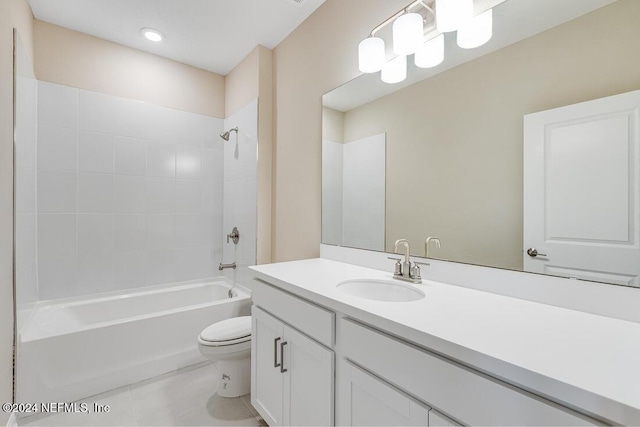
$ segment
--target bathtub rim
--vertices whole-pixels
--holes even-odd
[[[168,315],[182,311],[186,308],[193,309],[198,309],[225,303],[243,301],[251,298],[251,291],[242,285],[232,283],[228,278],[218,276],[213,278],[193,280],[138,288],[121,290],[83,296],[77,296],[61,299],[39,301],[34,308],[32,314],[18,333],[18,344],[24,344],[39,340],[55,338],[62,336],[125,323],[132,321],[137,321],[162,315]],[[85,304],[89,302],[102,302],[118,298],[123,298],[145,294],[155,294],[164,292],[171,289],[203,287],[210,285],[218,285],[229,289],[234,288],[236,294],[233,298],[211,301],[168,309],[144,314],[80,326],[72,330],[57,331],[53,333],[44,335],[39,333],[27,333],[37,311],[62,306],[62,308]]]

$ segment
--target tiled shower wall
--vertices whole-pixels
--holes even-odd
[[[203,278],[218,275],[217,266],[222,257],[223,185],[224,145],[219,136],[223,129],[224,120],[49,83],[38,82],[38,109],[37,198],[39,299],[52,299]]]
[[[15,279],[16,289],[17,327],[21,329],[29,315],[30,310],[38,299],[36,235],[36,186],[37,94],[37,81],[34,76],[32,67],[19,38],[16,47],[16,89],[15,146],[15,234],[16,255],[15,262],[16,275]]]
[[[255,265],[256,261],[257,213],[256,207],[257,195],[257,157],[258,103],[257,98],[224,120],[226,130],[238,127],[238,134],[232,133],[229,141],[224,143],[224,207],[223,232],[223,263],[235,262],[243,271],[246,266]],[[232,232],[233,227],[237,227],[240,233],[240,239],[237,245],[226,242],[226,235]]]

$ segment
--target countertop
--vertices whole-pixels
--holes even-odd
[[[363,278],[392,280],[392,273],[324,259],[318,258],[306,260],[263,265],[251,267],[256,278],[335,311],[348,315],[485,373],[594,417],[613,423],[628,425],[640,425],[640,324],[475,290],[426,280],[416,286],[426,294],[425,299],[409,302],[380,302],[349,295],[335,287],[340,281]]]

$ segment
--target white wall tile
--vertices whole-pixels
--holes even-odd
[[[147,231],[146,226],[147,218],[145,214],[117,214],[115,217],[115,221],[114,225],[115,229],[115,251],[143,251],[146,247],[146,239]]]
[[[168,213],[175,212],[175,180],[162,178],[154,178],[146,177],[146,193],[147,213]]]
[[[176,233],[175,248],[182,248],[202,246],[203,242],[203,237],[202,233],[203,227],[203,220],[201,215],[186,215],[178,214],[176,217]]]
[[[197,147],[178,146],[176,154],[176,178],[187,179],[199,179],[201,175],[202,149]]]
[[[88,172],[113,173],[115,160],[114,155],[114,137],[112,134],[98,133],[92,132],[78,131],[78,170]]]
[[[217,268],[217,264],[214,259],[213,249],[209,247],[192,248],[178,249],[175,251],[177,274],[177,280],[183,281],[202,278],[211,277],[216,275]]]
[[[78,213],[112,213],[114,209],[113,197],[113,175],[109,174],[89,173],[82,172],[78,174]]]
[[[105,254],[114,251],[114,214],[78,214],[78,254],[89,253]]]
[[[114,287],[117,289],[125,289],[143,286],[146,284],[146,252],[142,251],[137,251],[133,252],[116,252],[114,255]]]
[[[36,209],[36,170],[34,167],[30,167],[18,164],[16,167],[16,178],[15,208],[17,213],[34,213]]]
[[[77,171],[77,134],[76,130],[72,129],[46,125],[39,125],[38,130],[38,168],[42,169],[68,171]]]
[[[203,116],[203,148],[223,150],[224,146],[224,141],[219,135],[224,132],[224,120],[218,118]]]
[[[196,214],[201,212],[202,204],[202,189],[203,185],[201,181],[181,180],[176,180],[176,189],[175,193],[176,199],[176,213]]]
[[[15,242],[16,268],[19,268],[29,262],[36,257],[37,232],[36,225],[36,214],[32,213],[20,213],[15,216]]]
[[[119,98],[115,98],[115,115],[116,135],[120,136],[143,139],[149,138],[149,124],[153,107],[143,102]]]
[[[146,285],[152,285],[176,282],[176,258],[173,250],[165,250],[161,251],[146,251]]]
[[[203,182],[202,187],[202,205],[201,209],[202,213],[209,214],[219,213],[222,214],[223,210],[223,182]]]
[[[76,228],[77,218],[75,214],[38,214],[38,257],[67,256],[75,256],[76,252]]]
[[[180,133],[178,128],[176,113],[177,115],[177,110],[165,107],[154,105],[149,105],[149,117],[148,121],[149,125],[148,134],[148,139],[155,141],[175,144],[180,142]]]
[[[114,252],[97,253],[91,252],[78,253],[77,267],[78,271],[77,282],[77,290],[79,295],[85,295],[110,291],[114,290]]]
[[[67,172],[40,170],[38,172],[38,184],[37,189],[38,211],[41,213],[72,213],[76,212],[77,204],[77,175],[73,172]]]
[[[172,249],[175,245],[175,214],[148,214],[146,218],[147,222],[146,249],[151,250]]]
[[[39,284],[38,295],[40,300],[45,300],[63,298],[76,295],[77,277],[77,260],[75,256],[67,257],[42,257],[38,259],[38,268]]]
[[[151,141],[147,141],[147,176],[175,178],[176,164],[176,146],[172,144],[168,144]]]
[[[202,115],[176,110],[175,112],[176,128],[177,136],[179,139],[177,142],[178,144],[202,147],[203,129]]]
[[[95,132],[109,133],[113,135],[115,130],[115,98],[111,96],[79,89],[78,94],[78,129]]]
[[[211,182],[222,182],[224,178],[224,155],[222,150],[205,149],[202,150],[202,179]]]
[[[114,207],[116,213],[142,213],[146,212],[146,178],[141,176],[136,176],[114,175]]]
[[[78,92],[76,88],[45,82],[38,82],[38,123],[41,124],[59,126],[76,129],[77,127],[77,110]]]
[[[146,142],[142,140],[138,139],[117,136],[115,139],[115,174],[134,175],[142,176],[146,175]]]

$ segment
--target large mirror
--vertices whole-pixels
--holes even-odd
[[[323,96],[323,243],[392,252],[395,240],[403,238],[410,240],[412,254],[458,262],[571,277],[623,285],[640,286],[640,248],[638,109],[626,108],[617,128],[602,127],[602,143],[613,146],[600,153],[596,150],[585,155],[579,143],[569,152],[552,149],[546,139],[562,132],[548,132],[554,119],[537,113],[562,108],[576,104],[639,90],[640,0],[507,0],[494,7],[493,38],[485,46],[469,51],[456,46],[455,33],[445,33],[445,62],[432,69],[418,69],[410,65],[407,80],[394,86],[380,81],[380,73],[364,74]],[[382,149],[386,156],[365,172],[379,171],[376,179],[349,178],[371,184],[359,198],[373,206],[369,216],[353,222],[345,208],[357,191],[344,192],[344,176],[356,169],[344,160],[344,150],[354,151],[356,146],[374,160]],[[527,172],[538,149],[525,149],[525,118],[544,130],[541,149],[549,162],[540,174]],[[533,215],[543,216],[541,241],[529,240]],[[536,200],[524,192],[537,179],[549,194]],[[574,166],[588,177],[569,184],[562,172]],[[570,249],[573,264],[558,261],[556,243]],[[584,235],[573,235],[578,223],[591,230]],[[383,212],[374,202],[381,194],[385,201]],[[610,135],[622,130],[621,140],[609,142]],[[623,250],[612,254],[600,252],[614,246]],[[562,223],[573,231],[550,230]],[[617,204],[618,213],[610,214],[609,204]],[[588,125],[579,131],[590,136]],[[565,123],[583,123],[574,117]],[[607,177],[606,171],[611,170],[616,177]],[[433,237],[426,249],[424,240]]]

